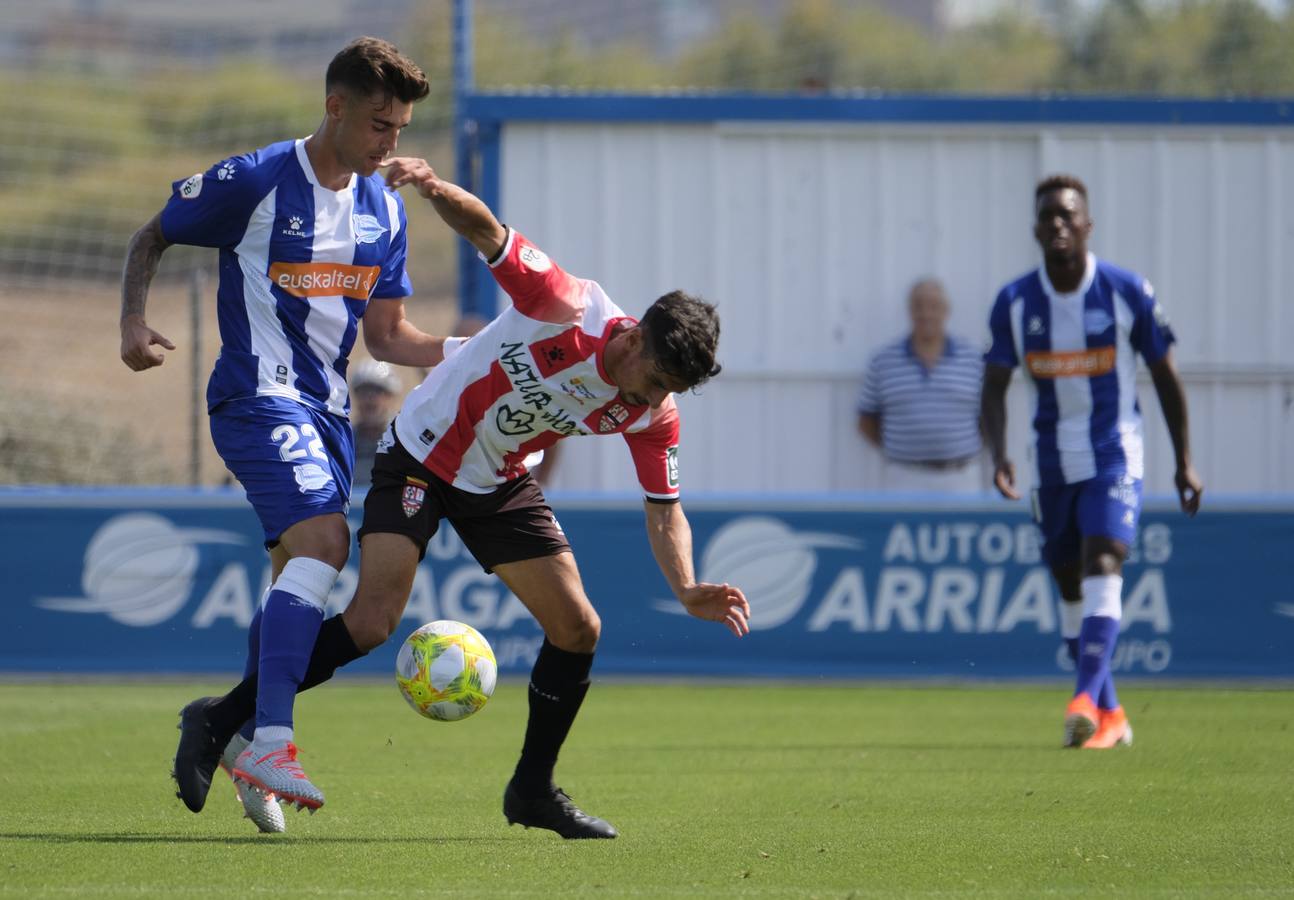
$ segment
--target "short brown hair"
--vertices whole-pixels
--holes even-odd
[[[325,83],[326,91],[330,93],[337,88],[343,88],[363,96],[368,96],[381,92],[388,102],[394,97],[405,103],[418,102],[428,95],[430,88],[423,70],[389,42],[378,38],[365,36],[352,41],[333,58],[327,69]]]

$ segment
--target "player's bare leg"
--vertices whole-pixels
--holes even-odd
[[[565,838],[615,838],[619,832],[603,819],[585,814],[552,779],[553,767],[589,687],[589,674],[602,623],[585,593],[572,553],[564,551],[553,556],[496,565],[495,572],[533,614],[545,632],[545,640],[532,672],[529,688],[529,718],[521,758],[504,794],[503,810],[508,823],[553,830]]]
[[[419,549],[408,536],[391,533],[368,533],[362,538],[359,577],[355,595],[341,617],[357,648],[365,653],[381,645],[397,629],[410,595],[419,560]]]

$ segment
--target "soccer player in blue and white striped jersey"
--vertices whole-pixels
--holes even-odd
[[[427,368],[442,361],[444,339],[423,333],[406,321],[403,298],[413,293],[406,271],[407,225],[403,202],[378,173],[429,87],[422,70],[385,40],[360,37],[337,54],[326,71],[325,117],[314,134],[222,160],[205,172],[175,182],[167,205],[132,238],[125,264],[121,324],[123,362],[138,372],[160,365],[173,344],[144,321],[147,292],[162,252],[176,242],[219,249],[218,316],[222,347],[209,382],[207,397],[213,443],[242,486],[262,523],[274,581],[250,628],[247,676],[256,675],[255,730],[222,714],[222,700],[203,698],[184,708],[175,769],[182,799],[195,813],[202,808],[217,761],[228,763],[249,813],[263,829],[282,830],[280,823],[243,790],[315,808],[324,798],[300,770],[292,737],[294,695],[302,683],[323,681],[307,667],[316,638],[353,658],[360,655],[339,616],[323,621],[325,601],[349,554],[350,536],[346,520],[354,461],[346,376],[348,359],[362,325],[366,346],[375,359]]]
[[[995,465],[994,484],[1007,499],[1018,499],[1014,468],[1005,450],[1005,396],[1014,368],[1023,365],[1037,395],[1034,425],[1037,474],[1034,511],[1044,539],[1044,554],[1062,594],[1062,632],[1077,667],[1077,683],[1065,720],[1065,745],[1101,749],[1131,743],[1132,731],[1114,689],[1110,666],[1121,618],[1122,566],[1134,538],[1141,508],[1143,469],[1142,421],[1135,388],[1137,354],[1148,364],[1177,459],[1175,481],[1183,511],[1193,516],[1198,509],[1203,488],[1190,457],[1185,393],[1170,350],[1175,338],[1148,280],[1097,258],[1086,249],[1092,226],[1084,183],[1071,175],[1047,177],[1036,186],[1034,235],[1043,253],[1043,265],[1002,288],[990,314],[991,347],[987,352],[982,404],[985,435]]]

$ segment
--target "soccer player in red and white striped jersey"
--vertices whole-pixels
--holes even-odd
[[[671,394],[691,389],[721,371],[715,360],[720,323],[712,306],[678,291],[661,296],[637,322],[617,307],[597,283],[570,275],[518,232],[504,227],[483,202],[463,189],[440,179],[423,160],[399,158],[386,162],[389,187],[414,186],[444,220],[478,250],[514,304],[470,339],[446,339],[445,358],[407,398],[376,455],[360,533],[361,562],[358,587],[342,618],[350,641],[317,641],[301,689],[326,681],[336,669],[385,642],[401,619],[419,562],[442,519],[449,518],[467,548],[487,571],[493,571],[533,614],[546,635],[530,680],[528,725],[521,757],[503,798],[507,821],[552,830],[567,838],[614,838],[615,827],[580,810],[552,780],[556,758],[588,689],[601,620],[586,594],[569,544],[526,464],[526,458],[572,435],[622,436],[634,460],[644,494],[647,531],[655,559],[676,596],[692,616],[721,623],[739,637],[749,632],[750,604],[737,586],[696,582],[690,528],[678,500],[678,412]],[[233,706],[255,692],[246,681],[222,701]]]

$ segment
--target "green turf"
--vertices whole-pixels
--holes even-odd
[[[193,816],[175,799],[169,777],[176,709],[211,684],[117,684],[91,680],[84,684],[0,684],[0,896],[46,896],[633,897],[1149,896],[1294,896],[1294,697],[1289,692],[1125,689],[1123,698],[1137,733],[1135,748],[1103,752],[1058,749],[1064,689],[965,689],[780,686],[595,685],[562,759],[557,778],[583,806],[621,828],[617,841],[565,842],[550,833],[505,826],[499,804],[524,728],[525,689],[508,683],[477,717],[458,723],[425,722],[405,706],[392,683],[336,683],[304,696],[298,703],[298,736],[306,769],[329,797],[319,815],[289,813],[289,834],[264,837],[240,817],[231,785],[217,782],[204,814]]]

